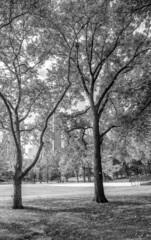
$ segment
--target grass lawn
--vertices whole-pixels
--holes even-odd
[[[93,188],[81,188],[65,187],[52,189],[52,191],[61,191],[60,195],[47,196],[43,197],[28,199],[30,198],[25,198],[24,203],[25,209],[21,210],[15,210],[11,209],[11,201],[0,201],[0,240],[24,240],[28,239],[35,240],[123,240],[121,239],[128,240],[151,240],[151,186],[143,186],[139,187],[133,186],[135,187],[106,187],[106,194],[110,202],[106,204],[98,204],[92,201]]]

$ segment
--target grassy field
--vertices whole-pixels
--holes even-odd
[[[25,210],[11,210],[11,201],[0,201],[0,240],[23,240],[27,239],[36,240],[123,240],[121,239],[128,240],[151,240],[151,186],[143,186],[141,187],[106,187],[106,194],[110,203],[104,204],[98,204],[92,201],[93,188],[76,188],[70,187],[54,188],[55,194],[51,197],[43,197],[28,199],[27,197],[24,201]]]

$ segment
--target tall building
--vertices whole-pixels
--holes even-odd
[[[60,121],[56,116],[56,120],[54,116],[55,121],[54,122],[54,140],[53,138],[54,144],[54,152],[60,150],[61,150],[61,145],[62,147],[61,143],[62,139],[61,136],[61,132]]]
[[[50,149],[55,152],[61,150],[61,149],[64,144],[63,145],[64,141],[63,136],[62,137],[62,132],[61,128],[60,119],[54,114],[51,122],[50,123],[51,128],[52,126],[52,130],[53,134],[50,133]],[[27,155],[29,159],[34,159],[35,156],[38,148],[36,145],[29,145],[31,146],[27,146],[26,151]],[[48,135],[47,136],[48,138]]]

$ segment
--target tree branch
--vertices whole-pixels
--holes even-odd
[[[88,108],[82,111],[77,112],[79,113],[67,115],[63,114],[63,116],[70,119],[73,118],[77,118],[79,116],[83,115],[88,112],[91,108],[89,106]]]
[[[14,126],[13,123],[13,119],[11,109],[5,96],[0,92],[0,96],[4,103],[8,112],[8,113],[10,120],[10,124],[12,132],[14,138],[15,144],[18,150],[18,143],[17,138],[15,132]]]
[[[141,54],[146,52],[151,49],[149,48],[145,49],[139,52],[138,51],[142,44],[142,41],[136,48],[134,52],[133,57],[120,69],[119,69],[113,78],[113,80],[111,82],[105,89],[101,96],[96,105],[96,106],[98,109],[100,105],[105,96],[111,88],[113,85],[118,76],[125,70],[128,68],[130,69],[127,70],[129,71],[133,68],[131,67],[129,68],[129,65]]]
[[[151,3],[144,5],[140,7],[136,8],[131,11],[133,13],[137,11],[139,11],[145,8],[151,7]]]
[[[109,58],[116,48],[118,46],[120,38],[121,37],[123,33],[130,24],[131,22],[130,20],[126,26],[122,28],[117,37],[114,44],[113,48],[111,50],[104,59],[101,60],[96,67],[93,73],[94,75],[94,80],[95,82],[100,72],[105,61]],[[105,42],[104,43],[105,45]]]
[[[33,127],[29,129],[20,129],[20,132],[32,132],[35,128],[36,130],[36,126]]]
[[[100,138],[102,141],[103,138],[111,129],[121,127],[119,126],[113,125],[111,126],[101,134],[100,133]]]
[[[83,129],[82,134],[82,138],[81,139],[84,145],[86,150],[87,150],[87,146],[88,144],[84,138],[86,129]]]
[[[27,175],[28,172],[34,167],[38,160],[44,144],[43,137],[44,139],[44,135],[46,131],[50,117],[54,114],[59,105],[63,99],[71,85],[70,79],[70,75],[71,61],[70,63],[71,59],[71,50],[69,54],[68,67],[68,75],[67,77],[68,85],[65,89],[61,96],[55,105],[53,109],[48,115],[45,120],[44,126],[42,131],[40,135],[40,143],[37,153],[33,162],[26,168],[22,174],[22,178]]]
[[[100,118],[102,113],[104,110],[107,103],[109,99],[109,94],[107,94],[106,100],[104,102],[101,108],[100,107],[98,114],[99,112],[99,118]]]
[[[8,23],[2,24],[0,25],[0,29],[1,29],[8,26],[9,25],[16,19],[29,13],[29,11],[28,11],[24,13],[22,13],[14,17],[7,22]]]
[[[4,126],[4,121],[0,120],[0,123],[2,127],[2,129],[9,131],[10,131],[10,129]]]
[[[26,115],[22,117],[19,121],[20,123],[25,120],[28,116],[30,112],[32,107],[41,94],[42,93],[42,89],[39,94],[35,97],[33,101],[30,105],[26,114],[24,114]]]
[[[79,130],[83,130],[86,131],[84,130],[92,129],[92,127],[88,127],[77,126],[77,127],[72,128],[66,132],[69,133],[73,131]]]

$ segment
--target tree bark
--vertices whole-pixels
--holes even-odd
[[[91,182],[91,169],[89,165],[89,163],[87,167],[88,177],[88,182]]]
[[[13,201],[13,209],[21,209],[23,208],[22,201],[22,156],[21,147],[18,146],[17,157],[17,159],[15,169],[14,180],[13,187],[14,185]]]
[[[108,201],[106,197],[105,196],[103,182],[102,166],[101,161],[101,153],[100,140],[99,123],[99,118],[98,116],[94,116],[93,124],[93,128],[94,146],[94,198],[93,200],[99,203],[107,203]]]
[[[84,164],[82,168],[83,168],[83,181],[86,182],[86,169]]]
[[[21,209],[23,208],[22,201],[22,180],[20,176],[19,177],[20,173],[17,169],[14,177],[14,185],[13,183],[14,188],[13,203],[13,209]]]
[[[76,173],[77,181],[78,184],[79,182],[79,175],[80,174]]]

